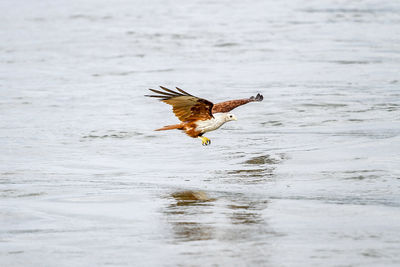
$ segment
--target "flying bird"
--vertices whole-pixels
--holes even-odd
[[[184,131],[187,135],[194,138],[198,138],[202,140],[202,145],[209,145],[212,141],[202,134],[218,129],[226,122],[237,120],[236,116],[229,112],[237,107],[251,102],[262,101],[264,97],[260,94],[258,94],[249,98],[227,101],[215,104],[205,99],[194,96],[177,87],[176,88],[177,92],[161,86],[159,87],[164,91],[152,89],[148,89],[157,95],[146,95],[144,96],[158,98],[163,102],[172,106],[174,114],[182,123],[170,125],[154,130],[157,131],[177,129]]]

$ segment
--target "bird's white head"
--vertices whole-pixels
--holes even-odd
[[[237,119],[235,115],[231,113],[226,113],[225,121],[237,121]]]

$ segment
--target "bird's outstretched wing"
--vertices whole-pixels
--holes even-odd
[[[239,106],[246,104],[250,102],[258,101],[262,101],[263,100],[263,96],[261,94],[257,94],[255,97],[253,96],[249,98],[245,99],[232,100],[219,103],[215,104],[214,105],[212,109],[212,113],[227,112],[228,112],[234,109]]]
[[[160,101],[172,105],[174,113],[179,120],[183,122],[198,120],[207,120],[213,118],[212,112],[211,111],[213,107],[213,103],[209,101],[192,95],[186,92],[181,89],[176,87],[178,91],[174,91],[164,87],[160,86],[163,91],[152,89],[148,89],[157,94],[158,95],[145,95],[151,97],[160,98]]]

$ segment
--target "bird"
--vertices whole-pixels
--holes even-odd
[[[189,137],[201,139],[203,147],[211,144],[211,140],[203,135],[207,132],[216,130],[228,121],[237,121],[236,116],[229,112],[239,106],[252,102],[259,102],[263,100],[263,96],[259,93],[255,96],[243,99],[231,100],[215,104],[205,99],[194,96],[181,89],[176,86],[176,91],[160,86],[162,90],[148,89],[157,95],[144,95],[147,97],[159,98],[159,100],[172,106],[173,113],[182,122],[177,124],[165,126],[154,131],[160,131],[176,129],[184,131]]]

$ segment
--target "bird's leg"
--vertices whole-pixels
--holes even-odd
[[[202,145],[204,146],[208,146],[207,145],[211,144],[211,140],[208,138],[204,136],[198,136],[198,139],[199,137],[202,141]]]

